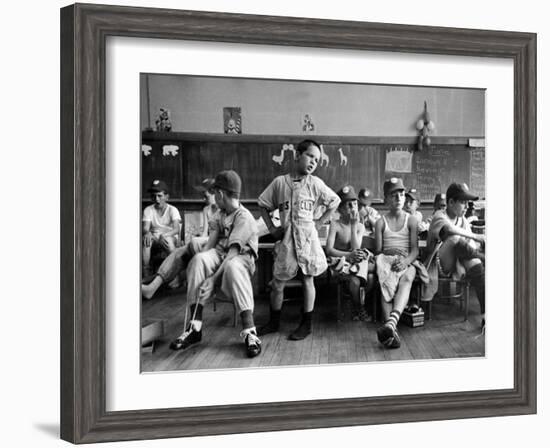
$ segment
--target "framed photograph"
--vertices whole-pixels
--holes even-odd
[[[61,438],[76,443],[190,436],[536,413],[536,35],[522,33],[79,4],[61,9],[61,173]],[[417,282],[396,328],[386,298],[369,291],[367,274],[357,301],[339,276],[358,274],[339,257],[315,279],[315,311],[308,324],[300,284],[286,286],[278,331],[259,334],[261,349],[251,353],[251,344],[273,316],[273,260],[278,257],[273,229],[287,220],[278,200],[271,208],[263,195],[273,179],[300,170],[301,157],[313,151],[315,173],[340,204],[358,203],[364,189],[372,207],[391,220],[406,192],[426,218],[444,194],[473,202],[471,230],[483,247],[484,282],[455,280],[438,284],[437,300],[426,300],[425,288]],[[177,275],[166,278],[158,272],[175,251],[184,251],[209,233],[230,209],[230,203],[247,209],[261,238],[242,245],[240,256],[250,256],[256,267],[245,276],[256,305],[251,323],[246,299],[230,297],[234,282],[222,280],[221,295],[210,293],[204,303],[192,286],[194,269],[178,266]],[[145,210],[151,203],[153,216],[169,203],[176,211],[156,254],[147,252],[154,232]],[[322,217],[332,204],[328,199],[319,207],[317,237],[329,256],[334,244],[331,227]],[[365,239],[364,252],[378,252],[376,228]],[[345,223],[351,212],[339,207],[331,221]],[[189,332],[202,335],[201,344],[184,342]],[[202,216],[208,206],[219,207],[217,218]],[[398,206],[387,200],[393,191],[403,192]],[[414,237],[414,245],[426,252],[430,242]],[[281,214],[267,221],[260,208]],[[237,189],[234,179],[223,170],[237,171],[240,179]],[[215,202],[204,204],[208,192],[215,192]],[[458,302],[444,303],[443,296],[458,296]],[[313,220],[317,208],[304,207]]]

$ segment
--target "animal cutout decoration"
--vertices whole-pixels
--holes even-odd
[[[142,152],[145,157],[149,156],[150,155],[152,151],[152,147],[148,145],[144,144],[141,147]]]
[[[272,160],[279,165],[282,166],[285,157],[284,155],[286,151],[288,151],[292,152],[292,158],[295,158],[295,154],[296,152],[293,145],[291,144],[285,144],[282,146],[281,153],[278,155],[274,155],[272,156]]]
[[[347,167],[348,160],[347,156],[344,154],[342,149],[341,146],[338,150],[340,157],[340,165],[346,165]]]
[[[320,167],[322,167],[324,162],[327,164],[324,166],[328,166],[330,161],[329,157],[326,153],[323,147],[323,145],[320,145],[321,156],[319,164]]]
[[[177,156],[179,149],[179,147],[175,145],[164,145],[163,148],[163,156],[168,156],[170,155],[175,157],[176,156]]]

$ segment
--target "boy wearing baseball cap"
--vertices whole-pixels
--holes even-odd
[[[360,218],[368,235],[374,233],[374,229],[376,222],[380,217],[379,212],[371,206],[372,200],[372,191],[368,188],[362,188],[358,194],[358,203]]]
[[[167,184],[164,181],[156,179],[151,184],[148,191],[151,195],[153,203],[145,208],[143,212],[142,223],[142,277],[150,275],[150,267],[151,251],[153,247],[158,246],[164,249],[169,253],[175,250],[180,230],[181,217],[177,208],[167,203],[169,197]]]
[[[415,217],[403,210],[405,199],[405,188],[401,179],[393,177],[383,184],[385,202],[390,210],[376,223],[375,230],[376,269],[382,296],[382,309],[385,321],[384,325],[378,328],[377,333],[378,340],[385,348],[400,348],[400,337],[397,331],[397,327],[402,313],[408,302],[412,284],[418,271],[421,278],[427,281],[427,274],[424,268],[417,260],[418,252],[418,223]]]
[[[430,284],[424,289],[422,300],[431,300],[438,289],[438,278],[439,274],[450,276],[458,280],[465,275],[469,278],[479,300],[483,330],[485,323],[485,286],[484,251],[485,236],[481,234],[474,234],[471,230],[469,222],[464,215],[469,201],[474,201],[479,198],[470,192],[466,184],[452,183],[446,191],[446,208],[435,212],[428,231],[426,264],[430,277]]]
[[[146,278],[141,287],[142,297],[146,299],[151,299],[159,288],[166,283],[172,290],[180,287],[180,273],[186,268],[189,261],[194,255],[202,250],[208,240],[208,225],[218,211],[212,188],[215,180],[212,178],[205,178],[195,189],[203,193],[206,204],[203,209],[202,220],[202,227],[200,236],[195,236],[186,244],[177,248],[166,257],[161,264],[152,280]]]
[[[227,170],[217,174],[212,187],[216,203],[220,210],[209,223],[209,239],[202,251],[192,257],[187,269],[188,288],[187,293],[187,301],[192,304],[189,309],[191,318],[181,335],[171,343],[170,348],[174,350],[184,350],[201,341],[203,320],[202,316],[203,306],[213,295],[216,284],[221,282],[221,288],[225,295],[233,299],[240,313],[242,325],[241,337],[244,341],[247,357],[254,357],[261,353],[261,341],[257,336],[253,319],[254,299],[251,279],[255,269],[255,261],[258,255],[258,238],[256,222],[251,213],[240,203],[241,179],[235,171]],[[187,309],[185,320],[187,322]]]
[[[352,314],[352,320],[371,321],[372,319],[367,313],[365,306],[360,303],[360,286],[367,286],[366,293],[370,292],[374,283],[374,273],[368,273],[368,265],[369,252],[361,249],[363,237],[366,232],[365,227],[361,222],[358,207],[358,199],[353,186],[347,185],[340,189],[337,193],[341,201],[338,207],[339,219],[331,221],[325,249],[327,256],[342,259],[352,265],[359,265],[364,262],[365,271],[362,276],[338,272],[334,273],[343,279],[346,286],[350,293],[353,305]],[[374,264],[371,271],[374,272]]]

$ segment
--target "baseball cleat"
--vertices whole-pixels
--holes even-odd
[[[253,333],[248,333],[245,339],[246,353],[249,358],[253,358],[261,353],[261,340]]]
[[[192,345],[197,343],[201,341],[202,337],[202,331],[196,331],[190,328],[172,342],[171,341],[170,348],[173,350],[184,350],[188,348]]]

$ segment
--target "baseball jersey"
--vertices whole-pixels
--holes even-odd
[[[330,208],[337,207],[341,199],[319,177],[308,175],[296,181],[287,174],[275,178],[267,188],[263,191],[258,200],[259,205],[269,211],[278,209],[284,234],[282,241],[276,243],[273,276],[280,280],[289,280],[296,276],[299,267],[305,275],[319,275],[327,269],[326,257],[320,243],[314,220],[314,215],[317,208],[323,206]]]
[[[471,228],[469,223],[465,217],[457,217],[453,219],[448,216],[445,210],[438,210],[433,215],[428,232],[427,247],[427,253],[431,253],[436,247],[437,243],[441,241],[440,233],[444,226],[448,224],[458,227],[471,232]]]
[[[169,204],[166,205],[164,212],[160,216],[153,204],[148,206],[144,209],[142,221],[144,222],[151,221],[151,226],[150,230],[153,235],[157,236],[168,232],[174,230],[173,226],[176,221],[181,221],[181,217],[177,208]]]
[[[215,213],[209,223],[209,233],[214,230],[218,231],[218,241],[216,245],[216,249],[227,252],[232,245],[238,245],[240,249],[240,254],[251,253],[254,257],[258,257],[258,233],[256,221],[251,213],[241,203],[236,210],[229,214],[221,210]]]

